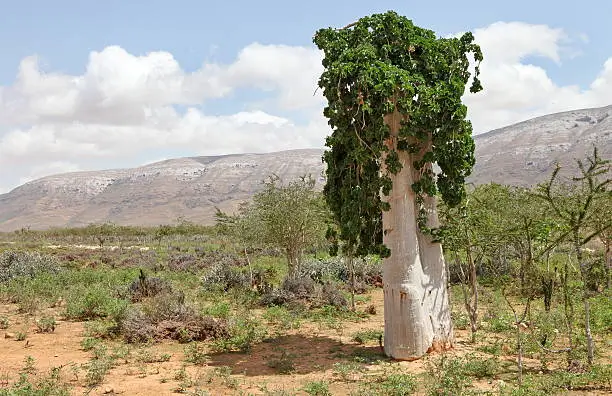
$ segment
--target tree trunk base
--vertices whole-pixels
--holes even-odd
[[[447,351],[454,349],[454,344],[451,340],[446,341],[442,341],[434,340],[432,344],[428,350],[427,349],[427,354],[435,353],[439,353]]]

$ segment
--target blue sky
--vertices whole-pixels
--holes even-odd
[[[190,0],[108,0],[104,1],[82,0],[32,0],[6,1],[2,5],[0,20],[0,47],[4,51],[0,65],[0,84],[11,84],[21,58],[38,53],[53,69],[74,73],[83,72],[84,60],[90,51],[117,44],[132,53],[138,54],[159,50],[170,51],[186,70],[198,69],[204,59],[230,62],[239,49],[255,41],[266,44],[311,45],[311,38],[316,29],[329,26],[339,26],[357,19],[361,16],[392,9],[412,19],[416,23],[442,34],[471,30],[498,21],[518,21],[564,28],[571,35],[587,34],[590,42],[580,45],[583,55],[565,61],[562,69],[549,62],[540,63],[550,67],[550,76],[560,83],[588,84],[612,51],[611,28],[612,2],[604,0],[579,1],[523,0],[502,2],[489,0],[465,1],[319,1],[229,1],[217,2]]]
[[[612,1],[426,1],[237,1],[231,2],[136,0],[4,1],[0,20],[0,194],[30,179],[58,172],[129,166],[182,155],[205,155],[321,146],[328,129],[322,116],[323,98],[312,95],[320,69],[320,56],[312,44],[312,35],[321,27],[342,26],[366,15],[393,9],[443,36],[469,30],[482,42],[487,66],[482,68],[486,91],[478,97],[466,97],[476,134],[549,112],[612,104],[612,92],[612,50]],[[163,90],[172,85],[173,92]]]

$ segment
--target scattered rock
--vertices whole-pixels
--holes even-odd
[[[15,333],[6,332],[4,337],[8,339],[14,339],[16,337]]]
[[[114,394],[114,389],[111,387],[106,387],[104,391],[104,394]]]

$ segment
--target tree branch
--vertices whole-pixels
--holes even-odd
[[[358,22],[356,21],[354,22],[353,22],[341,28],[335,30],[345,30],[350,28],[356,25],[357,25]]]

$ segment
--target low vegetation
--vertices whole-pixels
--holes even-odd
[[[124,227],[108,224],[82,228],[0,234],[0,322],[3,364],[0,368],[0,395],[64,395],[88,392],[130,392],[130,386],[191,394],[426,395],[546,395],[571,391],[575,394],[605,394],[612,391],[611,345],[612,315],[610,280],[610,187],[594,191],[588,177],[602,181],[608,171],[589,176],[588,165],[581,179],[566,179],[562,189],[558,176],[530,191],[493,184],[471,189],[464,206],[442,210],[444,252],[449,265],[451,298],[456,341],[455,348],[443,353],[433,353],[415,362],[401,363],[390,360],[383,353],[382,263],[377,255],[352,259],[329,255],[324,228],[313,222],[318,237],[288,257],[285,246],[266,235],[265,239],[237,237],[236,231],[245,226],[240,217],[222,217],[216,227],[204,227],[181,220],[175,225],[150,228]],[[307,200],[320,211],[320,203],[308,191]],[[274,183],[266,195],[286,187]],[[571,215],[583,211],[579,224]],[[305,188],[303,184],[291,184],[287,188]],[[254,201],[269,205],[273,199]]]

